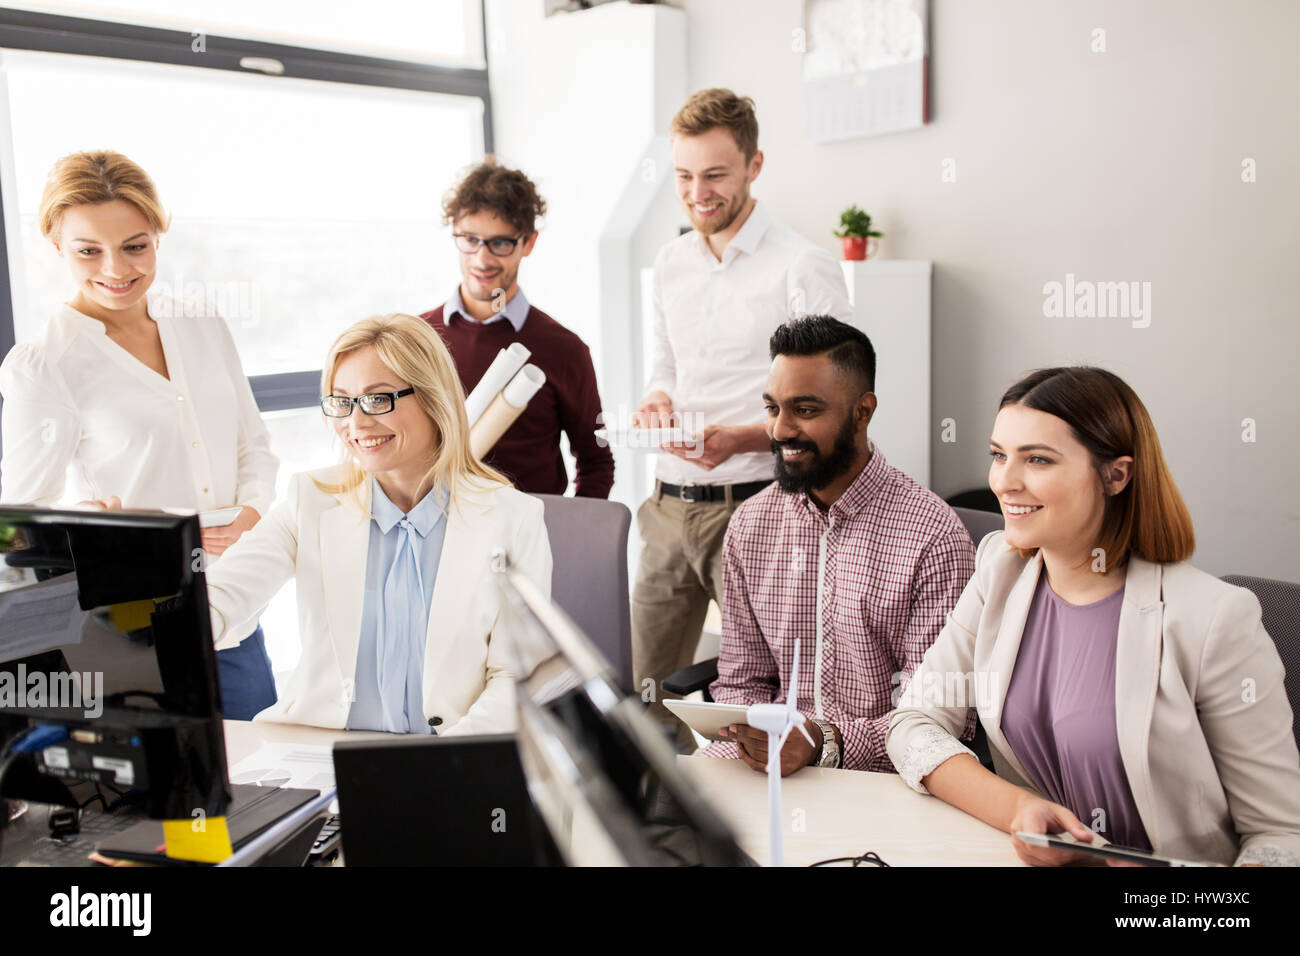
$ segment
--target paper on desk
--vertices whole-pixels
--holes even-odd
[[[247,784],[268,787],[283,787],[326,791],[335,787],[335,778],[331,746],[275,743],[268,743],[230,768],[229,775],[231,784]]]
[[[80,608],[76,577],[68,573],[38,583],[33,569],[4,567],[0,577],[0,661],[9,661],[37,654],[54,648],[80,643],[82,629],[87,613]]]

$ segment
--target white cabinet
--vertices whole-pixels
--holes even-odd
[[[930,437],[936,425],[931,419],[931,262],[907,260],[873,260],[841,263],[854,313],[854,325],[869,335],[877,355],[876,392],[879,406],[867,431],[890,463],[926,487],[930,486]]]

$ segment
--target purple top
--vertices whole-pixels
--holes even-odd
[[[1003,710],[1001,730],[1034,785],[1049,799],[1064,806],[1112,843],[1133,848],[1152,849],[1136,807],[1119,752],[1115,702],[1116,648],[1124,588],[1097,602],[1083,606],[1070,605],[1055,594],[1042,572],[1026,622]]]

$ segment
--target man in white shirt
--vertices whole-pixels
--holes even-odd
[[[632,600],[633,666],[638,689],[651,701],[651,714],[669,725],[676,722],[661,704],[660,681],[692,662],[710,599],[722,603],[722,545],[729,517],[739,503],[763,489],[775,477],[771,442],[765,430],[762,395],[770,365],[768,342],[774,330],[789,319],[815,312],[851,322],[852,314],[841,269],[828,252],[772,219],[748,191],[763,166],[753,101],[721,88],[694,93],[674,118],[671,128],[678,193],[695,230],[665,245],[655,261],[653,288],[655,345],[653,371],[635,421],[645,427],[683,427],[696,441],[665,446],[657,467],[655,492],[638,510],[638,524],[644,544]],[[690,733],[679,724],[679,741],[687,746]]]

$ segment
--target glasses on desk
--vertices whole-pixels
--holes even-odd
[[[486,243],[489,252],[498,257],[506,257],[512,254],[519,243],[524,240],[525,236],[513,237],[493,237],[486,239],[468,234],[453,233],[456,246],[464,254],[474,254]]]
[[[411,387],[406,389],[389,393],[384,392],[364,394],[355,398],[347,396],[333,395],[322,397],[320,402],[323,413],[331,418],[345,418],[351,415],[354,406],[359,406],[364,414],[373,416],[386,414],[392,411],[398,398],[413,394],[415,390]]]

